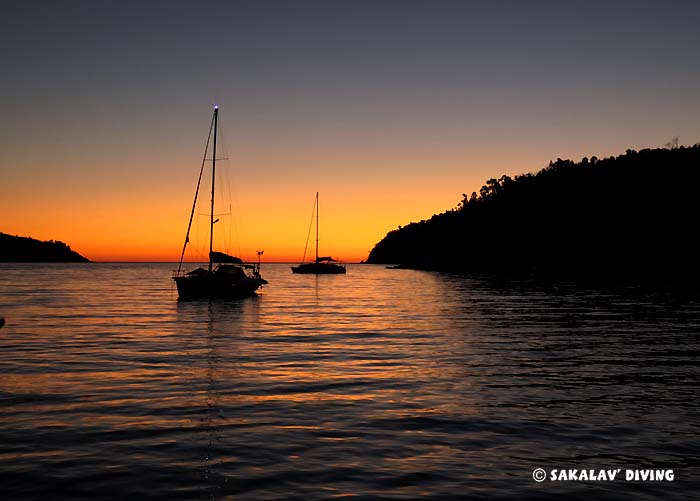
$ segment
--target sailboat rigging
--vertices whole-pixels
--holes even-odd
[[[315,199],[314,210],[316,217],[316,234],[315,261],[308,263],[303,263],[297,266],[291,268],[293,273],[300,274],[345,274],[346,270],[345,266],[340,264],[336,264],[335,259],[329,256],[319,257],[318,251],[319,235],[319,194],[317,191]],[[305,252],[302,261],[305,259],[306,250]],[[307,247],[308,245],[308,235],[307,237]]]
[[[260,260],[254,265],[244,264],[240,258],[213,250],[214,234],[215,215],[215,195],[216,161],[218,122],[218,106],[214,106],[214,110],[198,180],[191,212],[181,256],[177,272],[173,277],[178,289],[178,299],[183,300],[198,299],[239,298],[254,295],[256,290],[268,282],[260,276]],[[185,253],[188,243],[203,173],[207,158],[210,140],[213,144],[211,158],[212,174],[209,231],[209,260],[207,269],[200,267],[187,273],[182,273],[182,266]]]

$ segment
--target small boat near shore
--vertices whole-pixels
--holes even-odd
[[[316,234],[315,261],[304,263],[306,252],[306,246],[302,260],[302,264],[291,267],[292,272],[296,274],[345,274],[346,270],[345,266],[336,262],[336,260],[329,256],[319,257],[318,253],[319,233],[319,193],[317,192],[315,197],[314,212],[316,216]],[[307,238],[307,248],[308,246],[308,236]],[[312,219],[313,221],[313,212]]]

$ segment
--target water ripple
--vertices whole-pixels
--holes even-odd
[[[661,290],[582,288],[573,283],[546,284],[349,265],[348,276],[296,276],[284,265],[266,265],[262,271],[270,282],[260,296],[241,301],[178,303],[169,280],[171,265],[91,264],[87,265],[0,265],[0,311],[7,321],[0,334],[0,473],[4,498],[324,499],[351,496],[367,499],[425,498],[506,499],[685,499],[700,495],[700,407],[696,401],[700,382],[700,298]],[[533,482],[532,471],[536,468],[672,468],[675,482]]]

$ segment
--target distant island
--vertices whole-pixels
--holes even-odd
[[[367,263],[396,264],[400,267],[451,272],[522,273],[560,277],[616,277],[686,281],[700,278],[700,250],[696,236],[700,211],[700,144],[690,147],[675,147],[664,149],[629,150],[620,156],[601,159],[584,157],[580,162],[558,159],[536,173],[488,180],[478,193],[466,194],[455,208],[389,232],[370,252]]]
[[[88,259],[73,251],[69,246],[62,242],[53,240],[45,241],[41,241],[27,237],[13,236],[0,232],[0,262],[90,262]]]

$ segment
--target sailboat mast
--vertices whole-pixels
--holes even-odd
[[[315,262],[318,263],[318,247],[319,237],[318,239],[319,231],[318,225],[319,221],[319,194],[317,191],[316,196],[316,258]]]
[[[212,272],[212,262],[213,240],[214,218],[214,204],[215,182],[215,169],[217,149],[216,148],[217,135],[218,117],[218,106],[214,105],[214,129],[213,144],[212,167],[212,177],[211,200],[210,226],[209,259],[208,271]]]

